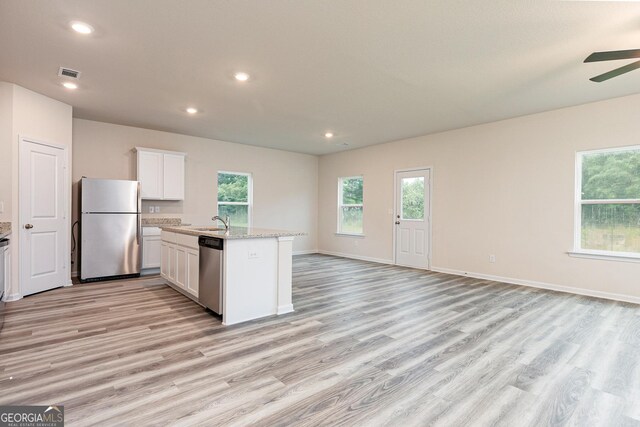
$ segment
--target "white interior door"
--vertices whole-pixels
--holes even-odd
[[[395,182],[396,188],[395,229],[395,260],[396,264],[410,267],[426,269],[430,268],[429,262],[430,258],[430,182],[430,169],[425,169],[419,170],[396,172]]]
[[[67,210],[68,200],[66,172],[66,150],[21,138],[20,153],[20,174],[19,178],[20,200],[20,270],[21,290],[24,296],[62,286],[68,285],[69,279],[67,271]]]

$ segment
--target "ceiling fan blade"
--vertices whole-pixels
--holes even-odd
[[[589,80],[596,82],[602,82],[618,76],[620,75],[634,70],[640,68],[640,61],[637,61],[630,64],[624,66],[602,74],[592,78]]]
[[[640,58],[640,49],[634,49],[630,50],[608,51],[599,52],[595,52],[588,56],[584,61],[585,63],[594,62],[614,60],[627,59]]]

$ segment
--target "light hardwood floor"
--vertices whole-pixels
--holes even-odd
[[[9,304],[5,327],[0,334],[0,404],[64,404],[68,425],[347,425],[400,425],[609,426],[640,425],[640,306],[473,279],[319,255],[294,258],[294,313],[229,327],[180,294],[163,285],[160,278],[88,284],[43,293]]]

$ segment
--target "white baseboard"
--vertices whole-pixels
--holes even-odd
[[[279,306],[277,308],[277,315],[280,315],[288,313],[294,312],[293,304],[289,304],[285,305]]]
[[[13,294],[11,294],[6,297],[5,300],[7,302],[12,302],[17,301],[22,299],[23,297],[21,294],[17,293]]]
[[[353,259],[377,263],[394,265],[393,260],[384,259],[369,257],[355,255],[336,252],[322,250],[318,250],[317,253]]]
[[[530,287],[555,291],[605,299],[640,304],[640,297],[631,296],[622,294],[612,293],[559,285],[542,282],[504,277],[464,271],[446,268],[432,267],[432,271],[467,277],[471,277],[480,279],[489,280]]]
[[[302,255],[315,254],[320,252],[316,249],[312,249],[314,250],[307,250],[297,251],[293,251],[293,256],[300,255]]]

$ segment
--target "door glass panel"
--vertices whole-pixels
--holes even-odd
[[[411,178],[402,178],[401,182],[402,202],[402,207],[401,218],[404,220],[424,220],[425,207],[424,198],[425,194],[424,187],[424,177],[413,177]]]

